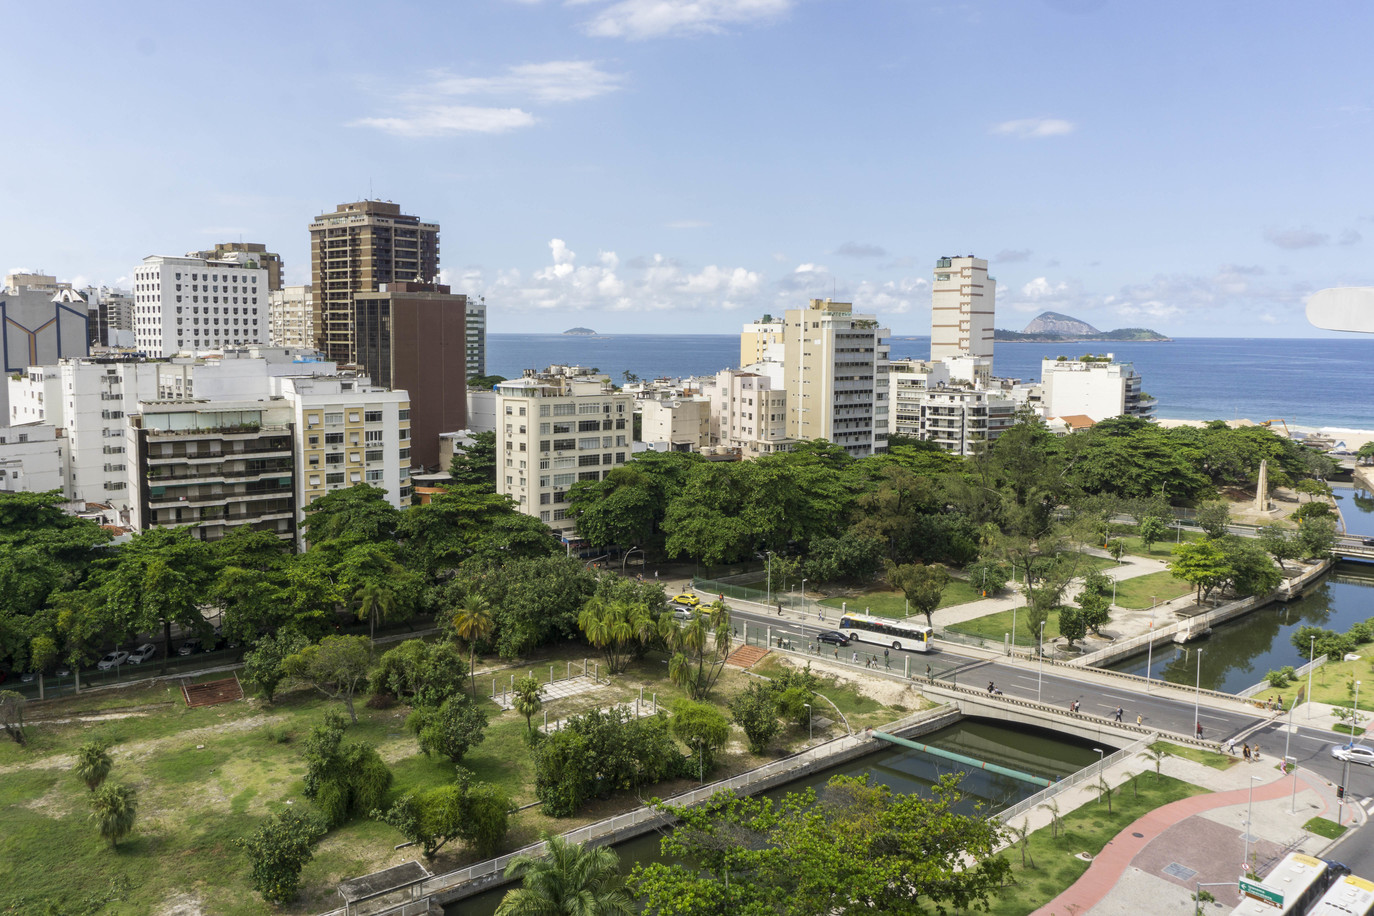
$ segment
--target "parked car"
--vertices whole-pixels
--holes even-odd
[[[1362,545],[1367,546],[1374,546],[1374,537],[1366,537],[1361,540]]]
[[[155,657],[157,653],[156,645],[150,643],[146,643],[139,646],[131,652],[128,659],[128,663],[133,664],[140,664]]]
[[[20,679],[22,683],[33,683],[37,678],[37,673],[32,671],[26,671],[21,675]]]
[[[1338,760],[1348,761],[1367,765],[1374,765],[1374,748],[1364,745],[1347,744],[1349,745],[1336,745],[1331,748],[1331,755]]]
[[[200,638],[191,638],[181,643],[177,650],[178,656],[188,656],[203,651],[204,643]]]
[[[121,650],[117,650],[109,653],[101,659],[97,664],[97,669],[103,671],[120,666],[131,656],[129,652]]]
[[[821,643],[826,643],[842,647],[850,644],[849,638],[839,631],[823,631],[817,635],[817,641]]]
[[[699,606],[700,600],[695,594],[687,593],[683,593],[676,596],[671,599],[672,603],[693,607]]]

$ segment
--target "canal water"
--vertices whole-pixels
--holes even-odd
[[[1037,728],[1011,726],[978,719],[965,720],[914,740],[1052,780],[1069,775],[1099,760],[1095,747],[1111,753],[1114,747]],[[765,794],[776,797],[810,787],[821,787],[833,776],[871,774],[874,781],[889,786],[897,793],[925,793],[943,775],[964,770],[959,764],[910,749],[891,746],[836,767],[817,771]],[[967,774],[961,786],[967,794],[965,813],[994,813],[1039,791],[1040,786],[979,770]],[[660,834],[653,832],[614,846],[627,873],[635,862],[660,861]],[[491,916],[512,884],[447,906],[447,916]]]
[[[1150,662],[1149,676],[1173,683],[1191,685],[1234,693],[1262,681],[1268,671],[1290,666],[1297,668],[1308,662],[1308,653],[1293,646],[1290,636],[1306,624],[1343,632],[1355,623],[1374,617],[1374,563],[1340,562],[1302,597],[1286,603],[1276,603],[1215,627],[1210,637],[1182,646],[1168,644],[1154,647],[1152,661],[1147,653],[1111,662],[1106,668],[1145,676]],[[1333,489],[1348,530],[1366,536],[1374,535],[1374,495],[1348,486],[1334,485]]]

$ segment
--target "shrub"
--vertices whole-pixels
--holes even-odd
[[[313,845],[326,831],[324,822],[312,813],[288,809],[263,822],[249,837],[235,841],[235,845],[245,850],[251,865],[250,879],[253,886],[268,903],[285,904],[294,898],[299,888],[301,872],[313,857]]]

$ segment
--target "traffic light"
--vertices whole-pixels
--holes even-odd
[[[1345,786],[1337,786],[1336,792],[1338,800],[1343,800],[1345,792]]]

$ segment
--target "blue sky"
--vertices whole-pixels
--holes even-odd
[[[898,335],[929,333],[929,274],[940,255],[988,257],[999,283],[997,326],[1018,329],[1045,308],[1068,313],[1102,327],[1147,326],[1175,336],[1322,336],[1302,316],[1305,297],[1320,287],[1373,284],[1374,65],[1368,52],[1374,4],[1333,0],[1314,12],[1286,2],[1133,3],[1084,0],[960,3],[913,0],[452,0],[446,3],[307,2],[212,9],[175,3],[8,3],[0,105],[10,126],[0,144],[0,268],[43,269],[64,279],[119,285],[145,254],[177,254],[223,240],[262,241],[285,257],[288,282],[308,282],[309,219],[344,202],[375,195],[442,226],[442,266],[452,286],[487,296],[493,331],[736,332],[743,321],[829,294],[880,314]]]

